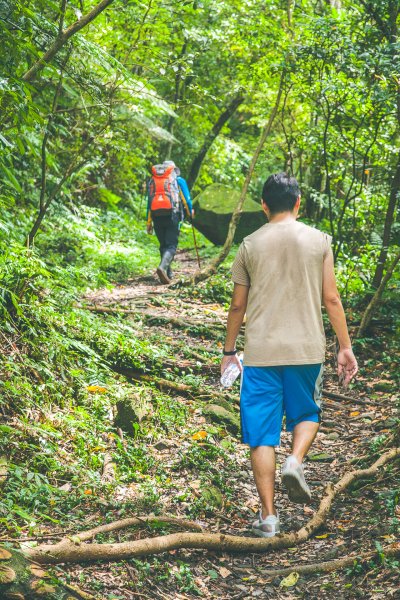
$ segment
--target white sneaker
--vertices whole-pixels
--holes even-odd
[[[301,503],[299,504],[309,503],[311,499],[311,491],[304,478],[303,467],[293,455],[290,455],[286,460],[282,470],[282,484],[286,487],[288,494],[290,500],[295,503]]]
[[[274,536],[280,532],[280,528],[279,515],[277,510],[277,515],[268,515],[264,520],[262,517],[262,509],[259,513],[259,518],[253,522],[252,527],[252,531],[256,536],[269,538]]]

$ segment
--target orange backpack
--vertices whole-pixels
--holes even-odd
[[[152,217],[170,215],[174,212],[178,212],[180,207],[179,191],[176,173],[173,165],[166,167],[162,165],[156,165],[152,167],[153,175],[149,183],[149,189],[150,209]]]

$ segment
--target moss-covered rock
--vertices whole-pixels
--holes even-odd
[[[201,492],[201,495],[206,502],[208,504],[217,508],[221,508],[223,504],[223,497],[221,491],[214,485],[209,486]]]
[[[207,417],[213,422],[225,426],[227,430],[236,435],[240,432],[240,420],[238,415],[231,411],[217,404],[211,404],[203,407],[203,414]]]
[[[133,436],[135,433],[135,424],[140,423],[150,410],[150,404],[148,400],[143,397],[138,397],[132,396],[124,399],[116,403],[116,409],[117,413],[114,422],[116,427],[120,427],[126,434]]]
[[[0,569],[0,596],[1,600],[37,600],[41,599],[52,600],[71,600],[82,597],[78,594],[75,594],[65,587],[63,583],[37,565],[30,563],[21,552],[0,547],[0,554],[1,558]]]
[[[241,192],[220,184],[212,184],[196,197],[194,204],[195,214],[194,224],[196,228],[212,242],[217,245],[221,245],[225,242],[232,213],[238,201]],[[244,204],[242,215],[235,234],[234,243],[240,243],[246,235],[247,236],[266,223],[266,218],[258,203],[247,197]]]

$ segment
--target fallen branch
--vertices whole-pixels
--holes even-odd
[[[367,404],[379,406],[383,405],[383,403],[374,401],[372,400],[359,398],[355,398],[341,394],[328,391],[322,389],[322,395],[328,398],[337,399],[350,402],[356,404]]]
[[[103,470],[101,478],[101,483],[111,483],[115,481],[115,477],[116,465],[112,457],[111,453],[106,452],[104,456],[103,466]]]
[[[182,329],[197,329],[201,332],[206,332],[212,334],[212,330],[225,331],[226,327],[213,321],[205,321],[204,318],[198,321],[183,319],[139,310],[131,309],[115,308],[85,305],[78,307],[100,314],[113,314],[134,315],[145,319],[147,325],[169,324]]]
[[[216,391],[212,391],[207,389],[202,388],[198,389],[194,388],[190,385],[182,383],[178,383],[173,381],[144,374],[137,371],[118,367],[113,367],[113,370],[131,379],[138,381],[142,381],[150,384],[154,384],[157,388],[164,392],[168,391],[180,394],[201,400],[203,399],[208,400],[223,400],[236,403],[236,400],[232,401],[231,395]]]
[[[133,517],[124,519],[101,525],[91,529],[78,533],[73,536],[69,536],[62,539],[60,543],[64,543],[72,539],[77,543],[87,541],[92,539],[100,533],[108,533],[142,525],[148,525],[154,523],[162,523],[179,526],[185,529],[189,529],[202,532],[203,528],[199,523],[178,518],[161,515],[157,516],[151,515],[153,516]]]
[[[318,509],[312,518],[298,531],[269,538],[250,538],[221,534],[197,533],[178,533],[118,543],[92,543],[88,545],[80,543],[90,534],[91,540],[95,531],[104,533],[104,526],[79,534],[78,544],[67,539],[53,545],[42,545],[35,548],[24,549],[25,556],[30,559],[43,564],[87,562],[97,560],[118,560],[161,553],[169,550],[185,548],[239,552],[262,552],[274,549],[286,548],[306,542],[326,521],[334,500],[356,480],[374,475],[384,465],[400,456],[400,448],[394,448],[385,453],[368,468],[346,472],[340,480],[334,485],[330,483],[326,487]],[[107,526],[113,531],[115,525],[111,523]]]
[[[356,563],[369,561],[373,558],[382,554],[386,557],[395,557],[400,556],[400,544],[398,543],[394,546],[388,546],[379,551],[367,552],[353,556],[349,556],[322,562],[308,564],[294,565],[285,568],[279,569],[260,570],[259,573],[266,577],[270,578],[282,576],[286,576],[294,572],[296,572],[302,575],[335,571],[343,568],[352,566]]]

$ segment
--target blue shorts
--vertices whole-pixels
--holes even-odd
[[[292,431],[297,424],[304,421],[320,422],[320,401],[322,386],[323,368],[322,364],[297,365],[262,367],[244,366],[242,376],[240,402],[242,441],[252,447],[256,447],[261,445],[272,446],[279,446],[283,414],[286,413],[286,431]]]

